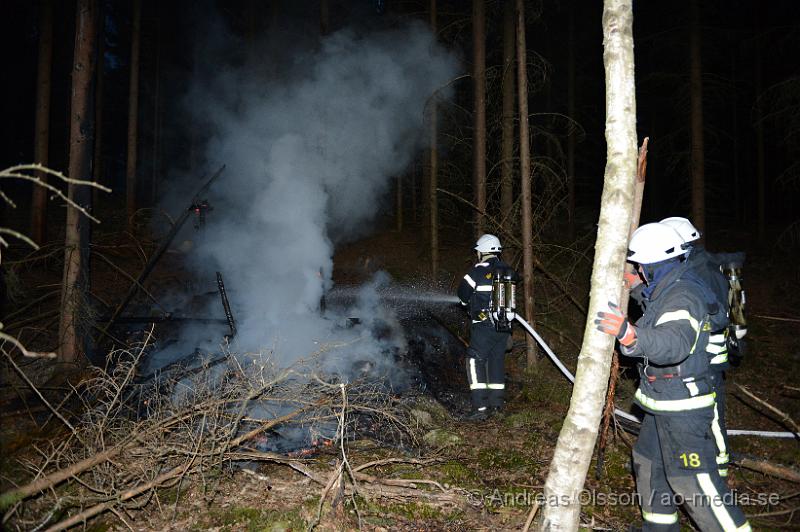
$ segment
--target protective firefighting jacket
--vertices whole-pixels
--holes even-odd
[[[477,262],[464,277],[458,287],[457,294],[462,304],[468,307],[469,314],[473,324],[483,322],[491,319],[490,310],[493,279],[497,272],[509,270],[513,272],[512,268],[495,255],[490,255],[481,262]]]
[[[687,276],[704,285],[702,293],[709,307],[709,321],[712,329],[707,338],[705,348],[712,370],[721,372],[729,368],[728,356],[729,330],[730,322],[728,316],[728,282],[721,270],[718,255],[707,252],[703,247],[699,246],[694,248],[682,267],[692,272]],[[640,284],[630,291],[630,297],[636,301],[643,310],[647,308],[649,301],[643,294],[644,284]],[[684,280],[689,280],[684,273]]]
[[[684,262],[660,280],[647,300],[642,317],[636,322],[637,340],[632,347],[621,346],[624,355],[643,358],[639,364],[640,382],[634,398],[644,410],[654,414],[678,414],[713,408],[715,399],[709,375],[710,360],[705,348],[708,342],[711,330],[710,310],[714,310],[709,303],[708,288]]]

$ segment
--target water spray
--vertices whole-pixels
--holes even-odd
[[[394,285],[387,287],[382,287],[376,291],[382,301],[409,303],[417,302],[438,305],[460,304],[460,300],[457,296],[443,292],[419,290],[414,288],[400,285]],[[326,298],[331,300],[356,298],[361,288],[356,286],[336,286],[326,294]]]

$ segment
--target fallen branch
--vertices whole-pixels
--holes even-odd
[[[528,532],[533,521],[538,511],[539,507],[539,503],[540,502],[536,501],[530,511],[527,518],[522,532]]]
[[[735,456],[733,462],[739,466],[754,471],[759,472],[766,475],[796,483],[800,483],[800,472],[788,467],[772,463],[766,460]]]
[[[773,316],[763,315],[754,314],[753,316],[759,318],[776,321],[788,322],[793,323],[800,323],[800,318],[793,318]]]
[[[779,421],[791,428],[796,437],[800,439],[800,427],[789,415],[775,407],[766,401],[758,397],[747,389],[747,388],[741,385],[737,384],[737,388],[754,401],[779,416]]]
[[[114,500],[98,504],[90,508],[56,524],[46,530],[45,532],[55,532],[63,530],[84,522],[89,519],[106,511],[112,509],[115,504],[126,501],[149,490],[157,487],[169,480],[177,477],[186,471],[183,466],[178,466],[160,475],[151,481],[121,494]]]

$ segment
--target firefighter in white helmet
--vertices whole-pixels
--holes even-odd
[[[516,283],[517,273],[500,258],[502,248],[499,238],[490,234],[484,234],[478,240],[474,248],[479,260],[463,278],[457,290],[457,295],[468,311],[471,319],[470,340],[467,356],[467,376],[470,387],[473,410],[469,417],[474,420],[481,420],[503,409],[505,390],[505,372],[504,359],[510,340],[510,322],[507,327],[498,327],[497,316],[492,315],[492,298],[493,282],[499,276],[513,279]],[[512,320],[514,316],[505,316]]]
[[[729,356],[742,356],[744,344],[742,339],[746,333],[746,323],[743,316],[743,308],[730,310],[736,295],[733,284],[738,285],[741,280],[738,276],[731,284],[725,272],[731,273],[735,268],[741,268],[745,257],[744,253],[711,253],[698,243],[702,233],[687,219],[682,217],[671,217],[663,219],[660,223],[670,226],[678,232],[686,242],[685,246],[688,266],[708,284],[715,296],[717,304],[728,320],[725,324],[719,323],[718,329],[712,331],[706,348],[710,361],[711,375],[717,402],[713,431],[718,450],[717,462],[721,476],[726,477],[728,473],[729,454],[725,410],[726,399],[725,386],[725,373],[730,367]]]
[[[750,527],[743,513],[733,502],[717,468],[712,426],[714,416],[715,396],[709,376],[709,359],[704,348],[715,325],[711,299],[711,289],[687,266],[683,239],[675,230],[665,224],[653,223],[641,226],[633,235],[629,245],[628,260],[635,264],[643,281],[642,298],[645,308],[642,316],[633,326],[614,303],[609,302],[609,312],[598,312],[597,328],[619,339],[622,354],[639,359],[640,382],[634,400],[645,412],[638,440],[633,450],[633,460],[645,531],[680,531],[677,506],[683,503],[700,530],[747,531]]]

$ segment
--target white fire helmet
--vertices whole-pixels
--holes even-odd
[[[650,223],[641,226],[633,233],[628,248],[628,261],[646,265],[661,262],[674,257],[685,255],[684,242],[679,233],[669,226],[661,223]]]
[[[701,236],[700,232],[688,219],[681,217],[669,217],[660,221],[659,223],[667,225],[673,228],[683,239],[686,244],[698,240]]]
[[[474,250],[480,253],[498,253],[502,251],[502,247],[499,239],[495,236],[491,234],[484,234],[478,239]]]

